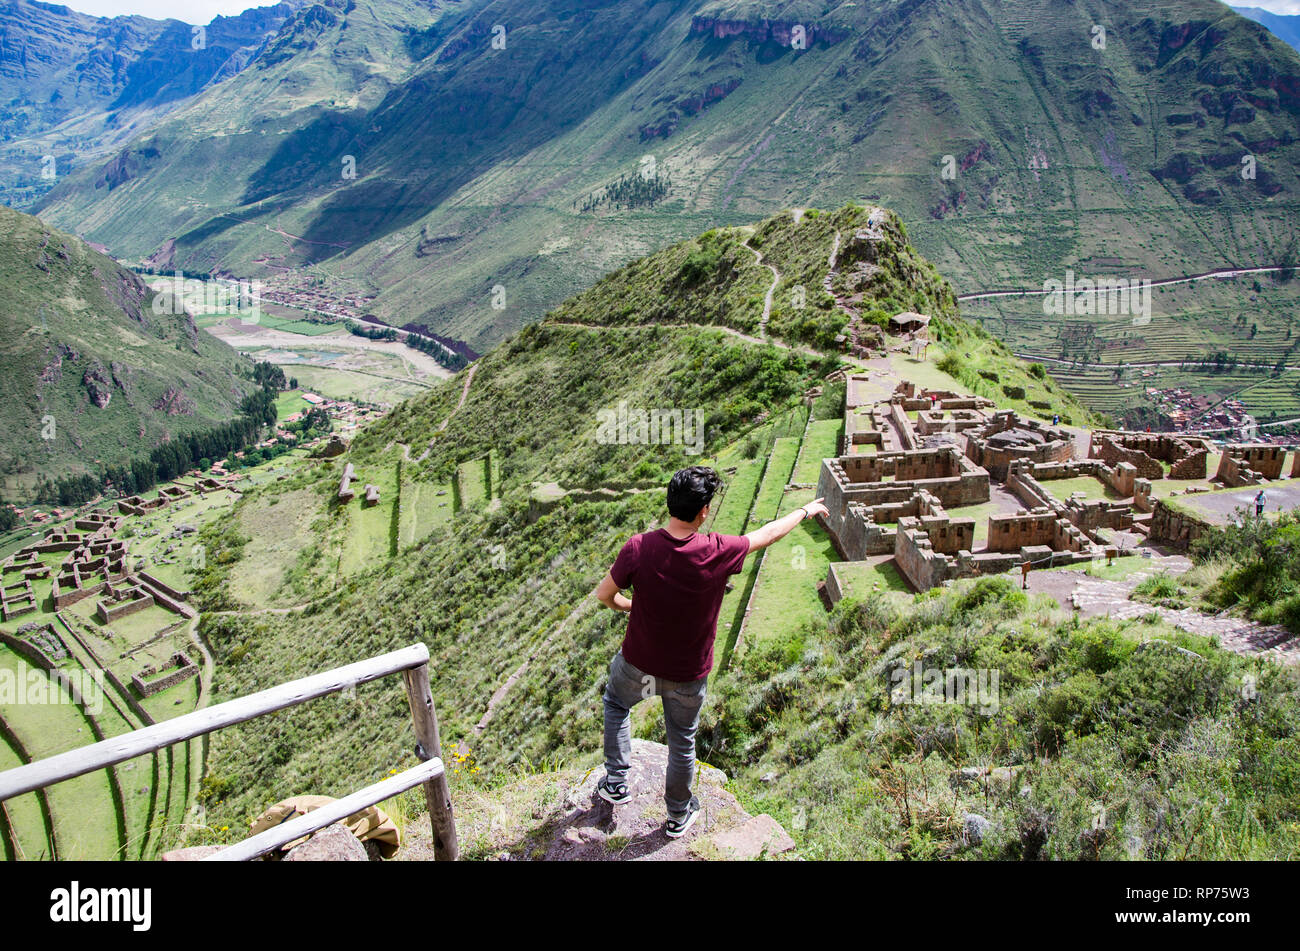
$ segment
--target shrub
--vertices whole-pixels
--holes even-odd
[[[1028,364],[1027,371],[1031,377],[1041,380],[1045,379],[1047,374],[1043,364],[1035,362]]]
[[[947,353],[938,361],[936,365],[938,369],[952,377],[958,378],[964,369],[964,365],[961,359],[954,353]]]

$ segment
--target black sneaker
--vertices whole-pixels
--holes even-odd
[[[626,783],[621,781],[609,781],[608,775],[598,783],[597,791],[601,798],[615,805],[624,804],[632,798]]]
[[[685,813],[680,816],[670,816],[665,827],[665,834],[670,838],[678,838],[683,836],[696,821],[700,813],[701,808],[698,798],[692,797]]]

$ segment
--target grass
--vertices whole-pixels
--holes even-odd
[[[443,484],[412,481],[404,481],[401,498],[401,524],[399,530],[399,547],[414,545],[423,539],[434,529],[447,523],[453,517],[453,490],[449,482]]]
[[[734,535],[744,534],[748,517],[756,495],[765,460],[760,458],[735,462],[737,472],[733,475],[724,477],[727,481],[725,491],[712,516],[711,531]]]
[[[822,459],[837,456],[840,437],[843,433],[843,422],[840,418],[829,420],[814,420],[809,426],[807,435],[803,444],[792,482],[803,484],[816,484],[819,479]]]
[[[108,772],[102,770],[46,787],[46,793],[54,819],[60,858],[90,860],[113,859],[122,846]],[[47,703],[20,702],[0,705],[0,717],[23,745],[34,761],[77,746],[87,745],[96,741],[86,714],[71,702]],[[19,660],[6,650],[6,656],[14,661]],[[31,671],[31,666],[23,662],[22,667]]]
[[[893,561],[889,559],[873,563],[865,562],[837,562],[836,569],[843,596],[857,599],[864,599],[875,595],[875,586],[879,583],[881,591],[911,594],[911,589]]]
[[[372,464],[359,468],[355,487],[356,497],[352,502],[340,506],[342,517],[347,520],[343,536],[343,546],[339,564],[340,573],[345,576],[358,573],[386,560],[389,556],[391,547],[391,531],[398,492],[396,469],[391,465]],[[364,486],[367,482],[379,486],[380,498],[374,505],[364,504]]]
[[[817,582],[825,580],[828,566],[838,558],[828,535],[816,523],[805,520],[789,534],[765,550],[749,620],[745,632],[746,648],[765,639],[788,637],[803,624],[824,618],[825,610],[816,592]],[[790,510],[813,499],[814,490],[792,490],[783,499],[782,509]]]
[[[483,506],[490,497],[488,459],[484,457],[465,462],[457,467],[455,481],[457,512],[468,507],[477,509]]]
[[[972,518],[975,523],[973,543],[977,550],[987,546],[988,538],[988,521],[990,516],[1000,514],[1006,511],[1006,507],[995,501],[991,501],[974,505],[960,506],[945,510],[950,518]]]
[[[1084,476],[1074,478],[1039,481],[1058,500],[1065,501],[1076,493],[1082,493],[1087,500],[1119,500],[1124,498],[1107,484],[1091,476]]]

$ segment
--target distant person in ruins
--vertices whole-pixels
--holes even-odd
[[[1255,497],[1255,507],[1257,519],[1261,518],[1265,508],[1266,502],[1266,496],[1264,490],[1261,489]]]
[[[1059,425],[1060,418],[1059,414],[1054,414],[1053,419],[1053,426]]]
[[[741,571],[746,557],[786,536],[804,519],[828,513],[820,498],[743,536],[699,533],[722,480],[712,468],[695,466],[677,471],[667,486],[667,506],[670,516],[666,526],[630,537],[594,593],[606,607],[631,614],[621,648],[611,662],[604,698],[604,749],[606,774],[596,789],[601,797],[616,806],[632,799],[626,780],[631,750],[630,713],[635,704],[656,695],[661,696],[669,749],[665,794],[668,817],[665,832],[671,839],[683,836],[696,820],[701,806],[691,790],[696,759],[695,738],[712,661],[718,616],[728,577]],[[635,592],[631,599],[620,592],[628,587]]]

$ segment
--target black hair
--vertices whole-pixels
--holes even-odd
[[[710,503],[715,493],[722,484],[722,480],[716,471],[709,467],[701,466],[694,466],[677,471],[667,486],[667,506],[671,515],[683,521],[692,522],[703,508]]]

